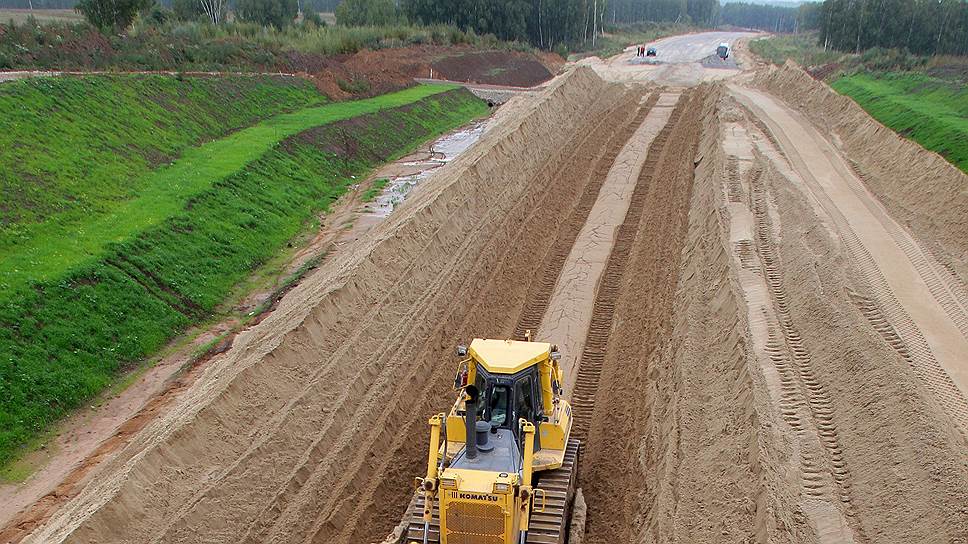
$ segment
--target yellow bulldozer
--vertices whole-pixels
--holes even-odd
[[[440,413],[430,418],[430,441],[426,476],[416,479],[417,489],[406,533],[407,544],[563,544],[566,540],[574,490],[579,446],[578,440],[571,438],[572,408],[564,398],[557,346],[547,343],[530,341],[530,332],[525,341],[476,339],[469,345],[456,348],[459,359],[455,388],[460,392],[449,414]]]

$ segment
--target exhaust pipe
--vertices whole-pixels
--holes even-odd
[[[465,444],[466,458],[472,460],[477,458],[478,454],[476,435],[476,429],[477,405],[479,394],[478,389],[473,385],[469,385],[464,389],[468,397],[465,402]]]

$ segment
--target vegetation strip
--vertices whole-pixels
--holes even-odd
[[[49,223],[68,224],[89,219],[140,193],[148,172],[179,157],[185,149],[211,141],[275,115],[320,105],[328,100],[310,81],[301,78],[256,76],[200,77],[175,77],[155,75],[101,75],[97,76],[41,78],[5,83],[0,88],[0,187],[0,259],[11,248],[27,241]]]
[[[72,268],[101,255],[109,243],[119,243],[145,229],[163,221],[179,210],[187,200],[212,186],[217,181],[238,172],[285,138],[313,127],[404,105],[455,88],[447,85],[422,85],[371,99],[324,105],[274,117],[221,139],[186,151],[177,161],[148,175],[138,196],[122,204],[111,212],[83,224],[58,226],[43,230],[26,242],[0,256],[0,284],[6,294],[33,281],[45,281],[58,277]]]
[[[111,383],[119,366],[148,356],[185,328],[208,318],[231,289],[293,238],[316,213],[338,198],[352,182],[376,165],[408,153],[427,140],[487,113],[487,106],[464,89],[447,91],[439,87],[417,89],[425,95],[417,101],[292,133],[239,170],[207,184],[185,200],[183,192],[161,193],[182,200],[158,203],[174,211],[128,239],[105,246],[105,254],[46,282],[32,283],[0,308],[0,463],[11,459],[20,446],[66,411],[90,399]]]
[[[835,90],[853,99],[873,117],[887,126],[927,148],[938,153],[963,171],[968,172],[968,91],[964,86],[917,74],[899,74],[889,73],[876,76],[865,72],[839,78],[832,85]]]

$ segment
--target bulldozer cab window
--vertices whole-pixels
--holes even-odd
[[[534,408],[532,383],[531,377],[526,377],[516,382],[515,387],[515,414],[516,418],[524,418],[529,421],[534,421]]]
[[[475,382],[475,386],[482,395],[486,394],[487,380],[479,370],[476,374]],[[485,410],[487,407],[487,402],[478,402],[477,406],[476,415],[478,421],[482,421],[485,420]]]
[[[491,389],[487,404],[488,408],[487,419],[492,425],[500,427],[505,427],[508,421],[508,417],[510,394],[509,387],[502,385],[494,385]]]

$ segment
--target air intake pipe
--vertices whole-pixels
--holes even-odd
[[[472,460],[477,458],[478,454],[476,435],[477,404],[479,399],[479,392],[475,385],[469,385],[464,389],[467,396],[465,403],[465,446],[466,458]]]

